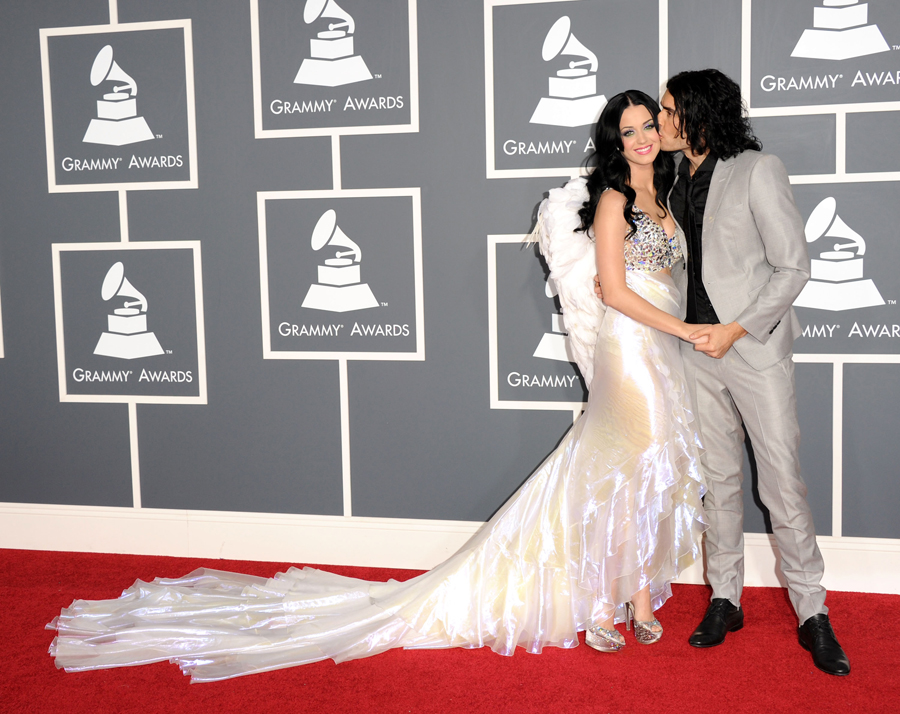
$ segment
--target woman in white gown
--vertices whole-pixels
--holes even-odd
[[[536,654],[545,646],[576,647],[580,630],[595,649],[617,651],[625,641],[613,625],[633,613],[638,642],[658,641],[663,631],[653,614],[671,594],[671,582],[700,556],[700,535],[706,527],[701,501],[704,488],[699,469],[699,449],[677,343],[693,330],[676,318],[680,298],[668,273],[680,257],[674,222],[656,196],[664,196],[672,177],[671,160],[659,153],[655,101],[634,90],[613,98],[604,110],[595,130],[597,168],[589,176],[552,191],[539,212],[539,237],[564,307],[564,320],[590,393],[586,411],[541,466],[460,551],[432,570],[406,582],[368,582],[308,568],[292,569],[271,579],[199,568],[183,578],[137,582],[114,601],[75,601],[47,626],[59,631],[50,648],[58,667],[78,671],[170,660],[196,681],[212,681],[332,658],[337,662],[371,655],[393,648],[489,647],[510,656],[518,645]],[[599,268],[607,310],[592,292],[595,265]]]

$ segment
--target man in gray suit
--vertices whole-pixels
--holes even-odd
[[[700,344],[682,343],[685,367],[704,446],[703,469],[709,487],[703,503],[711,526],[706,535],[707,571],[713,594],[707,613],[689,641],[695,647],[713,647],[744,625],[740,601],[743,583],[742,423],[750,437],[757,466],[760,497],[769,511],[790,598],[799,619],[798,638],[819,669],[834,675],[847,675],[851,667],[830,625],[821,580],[824,570],[799,465],[799,438],[791,345],[801,330],[791,305],[809,278],[809,263],[802,220],[793,199],[786,171],[778,157],[764,154],[744,115],[739,86],[716,69],[681,73],[669,79],[659,119],[662,150],[682,152],[670,201],[671,211],[684,230],[686,263],[674,269],[674,278],[685,299],[685,322],[705,325],[690,337],[706,336],[709,340]]]

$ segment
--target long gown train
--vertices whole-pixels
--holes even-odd
[[[512,655],[517,645],[538,654],[544,646],[576,647],[577,633],[611,616],[624,620],[623,603],[648,584],[654,611],[671,595],[670,581],[700,556],[700,535],[706,527],[701,502],[704,487],[699,471],[699,445],[689,403],[677,340],[608,308],[599,326],[588,407],[551,455],[462,549],[431,571],[405,582],[368,582],[308,568],[292,568],[269,579],[201,568],[179,579],[139,580],[116,600],[75,601],[47,626],[59,631],[50,648],[58,667],[77,671],[170,660],[196,681],[212,681],[332,658],[337,662],[371,655],[393,648],[490,647],[499,654]],[[663,273],[627,272],[628,286],[662,309],[677,315],[679,295],[670,277]]]

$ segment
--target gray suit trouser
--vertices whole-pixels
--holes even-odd
[[[711,527],[706,533],[707,575],[713,589],[712,598],[726,598],[739,607],[744,578],[742,421],[750,438],[757,467],[759,495],[770,514],[773,531],[780,554],[780,567],[788,586],[790,599],[800,622],[820,613],[826,613],[825,590],[820,583],[824,570],[824,563],[816,542],[812,516],[806,499],[807,489],[800,474],[799,441],[793,362],[790,355],[765,370],[754,370],[732,347],[720,361],[694,350],[690,344],[681,343],[686,375],[705,452],[701,460],[708,487],[703,504]]]

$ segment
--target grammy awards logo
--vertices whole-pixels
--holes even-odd
[[[836,200],[831,196],[821,201],[810,215],[805,228],[806,241],[810,244],[822,237],[847,239],[851,242],[834,243],[833,249],[821,252],[818,259],[811,259],[811,278],[795,301],[794,306],[834,311],[840,311],[886,304],[872,279],[863,279],[863,256],[866,250],[865,240],[847,225],[836,213]]]
[[[145,119],[137,114],[136,98],[137,88],[135,80],[121,69],[113,59],[113,48],[107,44],[98,53],[93,63],[90,75],[90,83],[96,87],[107,81],[124,83],[114,85],[111,92],[104,94],[102,100],[97,101],[97,118],[91,120],[83,139],[84,143],[100,144],[114,146],[121,146],[153,139],[154,137]]]
[[[562,314],[555,312],[551,314],[551,332],[545,333],[534,352],[533,356],[538,358],[568,362],[574,361],[569,352],[566,337],[567,333],[563,324]],[[548,277],[545,286],[545,296],[552,299],[559,293],[552,279]]]
[[[125,278],[123,262],[117,262],[109,268],[102,284],[101,291],[102,298],[106,303],[114,298],[124,298],[121,307],[116,308],[107,317],[109,331],[103,332],[94,350],[94,354],[125,359],[132,359],[164,354],[159,342],[154,333],[147,330],[147,299]]]
[[[371,308],[380,306],[367,283],[361,283],[360,270],[361,248],[336,225],[336,213],[332,208],[323,213],[312,232],[311,243],[313,250],[318,251],[328,246],[335,248],[344,248],[348,250],[336,250],[334,257],[325,259],[322,264],[317,266],[318,282],[311,285],[302,303],[302,307],[335,312],[345,312]]]
[[[889,47],[877,25],[868,25],[868,3],[861,3],[857,0],[822,0],[823,6],[814,8],[813,28],[804,31],[791,54],[792,57],[832,60],[841,60],[858,57],[889,51]]]
[[[541,98],[531,118],[529,123],[567,127],[571,128],[593,124],[607,101],[604,95],[597,95],[597,83],[598,57],[586,47],[571,33],[571,19],[567,16],[562,16],[552,25],[545,38],[542,48],[542,58],[547,63],[561,55],[580,57],[577,61],[570,61],[566,67],[557,70],[556,75],[549,78],[549,96]]]
[[[334,87],[369,80],[373,77],[361,55],[354,55],[354,39],[355,23],[352,17],[333,0],[306,0],[303,13],[304,23],[310,24],[324,18],[340,20],[339,22],[327,24],[327,29],[319,31],[315,37],[310,39],[310,57],[304,59],[294,80],[298,84]]]

